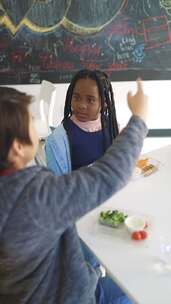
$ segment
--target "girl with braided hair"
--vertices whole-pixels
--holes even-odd
[[[112,87],[108,77],[103,71],[81,70],[72,79],[67,92],[66,97],[64,111],[64,117],[61,125],[57,127],[51,135],[47,138],[45,148],[48,167],[57,175],[62,175],[72,170],[75,170],[91,164],[102,156],[118,134],[118,125],[116,115],[114,99]]]
[[[111,83],[108,77],[104,72],[96,70],[80,70],[72,79],[67,91],[64,110],[64,117],[61,124],[53,132],[47,139],[45,146],[47,165],[55,174],[59,176],[85,166],[91,165],[102,156],[115,139],[119,132],[118,129],[113,92]],[[112,281],[110,277],[101,275],[101,265],[94,255],[82,240],[80,240],[85,259],[96,271],[99,275],[99,279],[96,290],[96,304],[130,304],[131,302],[118,286]]]

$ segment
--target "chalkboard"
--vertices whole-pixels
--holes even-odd
[[[0,84],[30,84],[41,83],[43,79],[56,83],[65,82],[69,82],[75,72],[83,68],[98,69],[105,70],[113,81],[125,81],[134,80],[139,76],[146,80],[153,79],[171,79],[171,1],[167,0],[90,0],[0,0]]]

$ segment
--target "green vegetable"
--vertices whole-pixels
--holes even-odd
[[[104,211],[101,212],[99,217],[99,221],[101,224],[113,227],[117,227],[121,224],[124,223],[125,219],[126,219],[127,215],[120,211],[116,210],[108,210],[104,212]]]

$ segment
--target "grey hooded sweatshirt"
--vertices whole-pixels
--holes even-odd
[[[147,127],[140,118],[133,115],[127,126],[118,137],[102,158],[89,168],[86,167],[63,176],[57,178],[46,168],[35,166],[20,170],[5,176],[0,176],[0,304],[95,304],[95,291],[98,279],[95,272],[87,266],[84,259],[75,225],[76,221],[88,212],[99,205],[123,187],[128,181],[140,152],[144,138],[147,133]]]

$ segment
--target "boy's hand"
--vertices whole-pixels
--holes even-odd
[[[148,96],[144,93],[142,85],[142,81],[139,79],[137,79],[137,92],[133,96],[131,92],[128,92],[127,97],[128,105],[133,115],[137,115],[138,116],[146,122],[147,118],[148,106]]]

